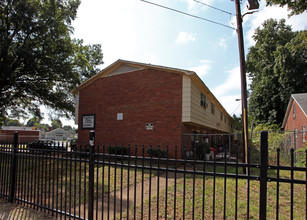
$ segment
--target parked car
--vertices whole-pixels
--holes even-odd
[[[66,152],[67,148],[64,144],[54,140],[48,139],[40,139],[42,140],[37,140],[30,143],[29,143],[27,147],[30,149],[35,149],[44,150],[42,149],[51,150],[57,150],[55,151],[65,150]]]

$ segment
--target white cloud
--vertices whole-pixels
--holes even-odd
[[[225,50],[229,47],[228,46],[226,42],[226,39],[225,38],[221,38],[218,43],[218,46]]]
[[[200,63],[200,65],[190,68],[190,70],[196,72],[197,75],[201,78],[206,75],[207,75],[209,70],[211,67],[210,68],[211,61],[209,60],[201,60]]]
[[[241,93],[240,87],[241,89],[240,71],[240,67],[238,66],[226,72],[228,76],[225,82],[212,89],[212,92],[223,106],[229,114],[239,114],[241,110],[238,107],[239,103],[235,101],[237,99],[241,97]]]
[[[227,70],[228,76],[225,82],[219,85],[212,90],[215,95],[217,96],[221,96],[225,95],[234,90],[236,90],[240,89],[241,84],[240,77],[240,67],[238,66],[228,71]]]
[[[234,114],[239,115],[241,114],[240,102],[236,101],[236,99],[240,99],[241,97],[241,81],[240,66],[238,66],[226,72],[228,76],[225,82],[212,89],[212,92],[224,107],[226,110],[230,115]],[[249,85],[251,81],[247,76],[247,88]]]
[[[235,95],[230,95],[222,96],[220,97],[216,96],[219,101],[226,110],[228,113],[228,114],[232,116],[233,114],[237,115],[237,116],[241,114],[242,110],[241,109],[241,100],[237,101],[235,100],[240,98],[240,94],[239,93]]]
[[[184,32],[180,32],[177,37],[176,39],[176,43],[183,44],[185,44],[189,42],[194,42],[196,40],[195,35],[195,34]]]

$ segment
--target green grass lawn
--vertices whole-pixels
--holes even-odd
[[[143,211],[143,218],[148,219],[150,211],[151,218],[156,219],[159,210],[159,219],[174,219],[176,214],[176,219],[182,219],[184,214],[186,219],[193,219],[193,211],[195,219],[213,219],[213,215],[217,219],[223,219],[225,214],[225,219],[246,219],[248,214],[247,205],[247,180],[239,179],[236,186],[236,179],[227,178],[225,183],[225,178],[217,177],[216,178],[210,177],[195,176],[187,174],[185,182],[183,177],[177,179],[176,185],[169,185],[167,189],[167,208],[165,217],[166,196],[164,190],[160,191],[159,196],[159,209],[157,212],[157,196],[153,195],[150,202],[151,208],[149,212],[149,200],[144,201],[145,207]],[[279,207],[279,219],[290,219],[290,198],[291,192],[289,183],[280,183],[279,188],[279,202],[277,206],[276,202],[277,182],[268,182],[267,201],[267,219],[276,219],[276,207]],[[294,186],[294,219],[306,219],[306,185],[300,185],[298,184]],[[259,181],[253,180],[250,183],[249,219],[259,219],[259,200],[260,192]],[[304,173],[299,172],[295,175],[297,179],[304,179],[306,178]],[[289,178],[289,172],[280,172],[280,178]],[[141,219],[141,211],[138,211],[137,216]],[[185,207],[182,206],[185,198]],[[237,204],[237,217],[236,214],[236,202]],[[133,213],[133,209],[131,209],[131,216]],[[176,195],[173,194],[176,189]],[[184,184],[185,186],[185,194],[184,191]],[[176,198],[176,207],[175,205]]]
[[[165,188],[165,180],[160,182],[161,185],[158,198],[156,193],[152,193],[150,202],[148,196],[149,191],[144,197],[144,203],[143,216],[141,216],[141,208],[138,206],[136,215],[138,219],[148,219],[149,211],[152,218],[156,218],[159,211],[159,219],[181,219],[184,214],[186,219],[192,219],[193,215],[195,219],[200,219],[204,216],[205,219],[223,219],[225,213],[226,219],[233,219],[237,216],[238,219],[246,219],[249,211],[249,219],[259,219],[259,198],[260,192],[259,181],[255,180],[250,180],[249,201],[249,210],[247,208],[247,180],[241,179],[237,180],[230,178],[205,176],[187,174],[184,179],[183,175],[178,173],[176,182],[171,182],[172,178],[169,179],[167,190]],[[24,199],[29,200],[36,195],[40,195],[35,200],[43,205],[60,209],[71,207],[71,212],[73,207],[80,205],[86,204],[88,199],[88,163],[84,163],[86,158],[76,158],[76,161],[67,161],[60,158],[54,158],[46,156],[40,159],[33,157],[19,157],[17,166],[19,171],[17,175],[17,195],[23,195]],[[116,160],[117,166],[102,164],[95,165],[94,174],[95,178],[94,185],[94,194],[96,199],[101,199],[103,195],[114,192],[114,190],[121,190],[140,182],[144,179],[153,178],[157,176],[157,171],[154,171],[150,174],[148,170],[144,170],[144,176],[141,169],[128,168],[126,167],[120,168],[122,161]],[[279,203],[276,204],[277,182],[268,182],[267,203],[267,219],[276,219],[276,207],[279,207],[279,215],[280,219],[290,219],[290,204],[291,189],[289,183],[280,183],[279,190]],[[306,185],[294,184],[294,219],[306,219]],[[295,179],[305,180],[307,175],[303,172],[295,172]],[[291,178],[290,171],[280,171],[280,178]],[[224,173],[224,166],[216,167],[216,172]],[[268,171],[269,177],[276,177],[276,171]],[[233,168],[227,168],[227,173],[235,173],[237,169]],[[251,175],[258,175],[259,171],[255,169],[251,169]],[[213,167],[208,165],[205,170],[212,173]],[[160,171],[161,179],[167,173]],[[131,207],[130,216],[134,215],[132,205]],[[159,207],[157,208],[157,199],[159,199]],[[191,165],[187,169],[194,169]],[[134,165],[134,160],[129,163]],[[3,161],[0,165],[4,167]],[[161,164],[162,168],[166,164]],[[182,164],[179,169],[183,169]],[[196,168],[202,169],[202,166]],[[241,172],[242,168],[238,171]]]

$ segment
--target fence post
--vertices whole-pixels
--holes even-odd
[[[13,203],[13,199],[15,194],[16,171],[17,165],[17,156],[16,156],[18,145],[18,133],[16,130],[14,133],[13,147],[12,154],[11,166],[10,181],[10,187],[9,202]]]
[[[93,131],[90,131],[89,144],[90,149],[89,156],[89,187],[88,196],[89,200],[88,209],[88,220],[93,220],[94,206],[94,165],[95,167],[94,163],[95,143],[95,131],[91,130]]]
[[[266,131],[261,131],[260,153],[260,199],[259,220],[266,220],[266,216],[267,196],[267,179],[268,159],[268,132]]]

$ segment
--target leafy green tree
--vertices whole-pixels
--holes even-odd
[[[49,129],[49,125],[47,124],[42,124],[40,123],[42,119],[41,118],[37,118],[35,117],[30,119],[29,119],[26,124],[29,127],[35,127],[41,129],[45,129],[43,130],[48,131]]]
[[[96,73],[99,70],[97,66],[102,64],[102,54],[100,45],[83,45],[83,40],[72,39],[70,35],[74,32],[71,23],[76,17],[77,11],[80,1],[76,0],[4,0],[0,2],[0,122],[10,112],[18,113],[20,115],[32,114],[37,117],[41,116],[39,105],[44,105],[53,109],[60,115],[71,116],[74,110],[74,98],[69,92],[84,80]]]
[[[60,119],[53,119],[51,123],[51,129],[53,130],[57,128],[62,128],[62,123]]]
[[[65,125],[64,124],[63,129],[67,131],[72,131],[74,129],[69,125]]]
[[[20,121],[16,119],[9,119],[6,123],[7,126],[23,126],[22,123],[18,122]]]
[[[232,117],[234,121],[234,129],[237,131],[241,131],[242,129],[242,117],[241,117],[242,115],[239,116],[239,117],[234,114],[233,115]]]
[[[307,1],[305,0],[267,0],[267,5],[278,5],[282,7],[287,6],[289,11],[291,11],[290,16],[295,15],[301,14],[307,10]]]
[[[35,124],[40,123],[41,119],[37,118],[34,117],[34,118],[29,119],[26,124],[28,127],[33,127]]]
[[[251,47],[248,52],[246,65],[247,71],[252,81],[250,86],[251,94],[249,100],[249,112],[253,123],[270,123],[281,124],[283,120],[284,116],[290,96],[294,93],[301,93],[307,91],[307,65],[306,58],[307,52],[306,35],[306,31],[297,32],[293,32],[290,26],[285,25],[285,20],[276,21],[278,20],[269,19],[264,22],[262,27],[257,28],[253,37],[256,42],[255,46]]]
[[[49,125],[48,124],[34,123],[33,127],[35,127],[39,129],[42,129],[46,131],[49,131]]]

